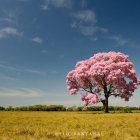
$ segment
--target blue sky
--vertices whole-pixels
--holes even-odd
[[[131,57],[129,58],[133,63],[138,77],[140,77],[140,68],[139,64],[140,56],[140,38],[140,19],[139,17],[140,13],[140,0],[129,0],[125,1],[119,0],[107,0],[109,1],[101,0],[1,0],[0,3],[0,105],[3,106],[10,106],[8,105],[16,106],[42,104],[61,104],[67,106],[78,105],[82,105],[82,101],[80,100],[79,95],[70,95],[65,82],[67,73],[75,67],[76,62],[89,58],[99,52],[106,52],[113,51],[125,53]],[[136,106],[140,106],[139,102],[140,96],[140,88],[134,94],[130,101],[126,102],[121,99],[114,98],[110,99],[110,105]],[[95,105],[101,105],[100,103]]]

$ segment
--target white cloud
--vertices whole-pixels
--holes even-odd
[[[40,52],[45,54],[49,52],[46,50],[40,50],[42,51]]]
[[[84,35],[88,36],[89,34],[89,36],[92,35],[98,31],[98,28],[93,26],[79,26],[80,32]]]
[[[22,71],[32,73],[40,74],[40,71],[36,70],[29,69],[25,69]]]
[[[87,6],[87,4],[86,0],[81,0],[80,6],[82,7],[80,8],[83,8]]]
[[[17,21],[9,17],[3,17],[5,18],[0,18],[0,21],[3,21],[10,24],[17,24]]]
[[[98,32],[105,33],[109,31],[106,28],[100,27],[97,25],[97,20],[95,12],[91,10],[83,10],[81,11],[80,11],[76,13],[72,13],[72,15],[75,19],[77,21],[75,21],[71,24],[71,28],[74,28],[79,30],[83,35],[87,36],[91,36],[96,33]]]
[[[15,80],[15,78],[2,74],[0,74],[0,79],[4,80],[8,80],[9,81],[10,80],[11,81]]]
[[[41,96],[45,94],[47,93],[44,91],[43,91],[36,89],[21,88],[19,89],[13,89],[2,87],[0,87],[0,96],[15,97],[36,97]]]
[[[40,71],[31,69],[17,68],[13,66],[6,65],[2,64],[0,64],[0,68],[4,68],[3,69],[17,72],[25,72],[37,74],[40,74]]]
[[[66,56],[63,55],[58,56],[62,59]]]
[[[48,70],[49,74],[57,74],[59,73],[55,70],[49,70],[49,72]]]
[[[43,4],[41,7],[43,10],[49,10],[51,6],[52,7],[59,8],[65,7],[63,8],[71,8],[73,3],[73,0],[45,0],[44,6]]]
[[[37,37],[35,37],[31,40],[33,41],[40,44],[43,42],[41,38]]]
[[[79,20],[81,21],[79,22],[84,22],[88,23],[86,22],[94,24],[97,22],[96,16],[94,11],[90,10],[82,10],[84,11],[80,11],[76,13],[71,14],[74,16],[72,17],[74,17]]]
[[[90,25],[86,26],[88,25],[84,26],[86,25],[79,25],[79,29],[82,34],[86,36],[91,36],[97,32],[106,33],[108,30],[107,29],[96,26]]]
[[[122,46],[126,44],[128,41],[125,39],[120,35],[118,36],[113,36],[108,38],[115,41],[116,41],[118,45]]]
[[[70,25],[71,27],[72,28],[77,28],[77,24],[78,23],[74,22]]]
[[[18,17],[17,19],[18,15],[19,14],[16,14],[20,12],[16,10],[9,11],[5,10],[1,11],[3,12],[3,16],[1,18],[0,16],[0,21],[10,24],[17,24],[18,22]]]
[[[98,27],[98,30],[103,33],[107,33],[108,31],[108,29],[100,27]]]
[[[89,40],[93,41],[97,41],[99,39],[97,37],[93,37]]]
[[[44,10],[49,10],[50,9],[48,5],[49,4],[45,4],[41,6],[41,9]]]
[[[28,0],[18,0],[16,1],[26,2],[30,0]]]
[[[32,20],[32,23],[34,23],[38,20],[37,19],[35,16]]]
[[[7,27],[5,28],[0,29],[0,39],[3,38],[4,38],[10,35],[17,36],[22,36],[23,34],[23,32],[19,32],[16,28]]]
[[[59,100],[59,97],[63,96],[64,98],[65,94],[58,94],[58,93],[56,94],[51,92],[47,92],[49,91],[33,88],[9,88],[0,86],[0,96],[11,97],[40,97],[38,96],[43,97],[51,97],[56,98],[56,96]]]

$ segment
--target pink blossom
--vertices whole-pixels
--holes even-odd
[[[110,91],[110,95],[114,95],[116,97],[120,96],[122,98],[127,102],[132,95],[132,94],[137,88],[140,83],[140,79],[136,78],[136,73],[133,67],[134,67],[133,63],[129,61],[128,56],[123,54],[124,53],[116,52],[110,52],[106,53],[98,53],[96,54],[92,57],[86,60],[81,61],[77,62],[77,63],[74,70],[70,71],[67,76],[67,80],[68,90],[70,90],[70,94],[73,95],[82,90],[86,92],[80,95],[81,100],[84,102],[84,105],[89,105],[97,103],[102,101],[104,99],[100,95],[104,92],[104,88],[106,85],[107,91]]]
[[[77,90],[78,89],[71,89],[70,92],[71,95],[76,94]]]
[[[85,97],[89,94],[85,93],[87,94],[80,94],[80,98],[83,102],[85,99]]]
[[[85,107],[81,110],[84,111],[88,108],[86,107]]]

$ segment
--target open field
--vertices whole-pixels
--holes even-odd
[[[112,113],[106,114],[99,112],[23,112],[1,111],[0,114],[0,140],[72,140],[94,140],[92,139],[99,140],[140,140],[140,113]]]

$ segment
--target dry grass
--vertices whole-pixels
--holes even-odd
[[[90,112],[11,112],[1,111],[0,114],[0,140],[72,140],[108,140],[140,140],[140,113],[111,113],[107,114]]]

